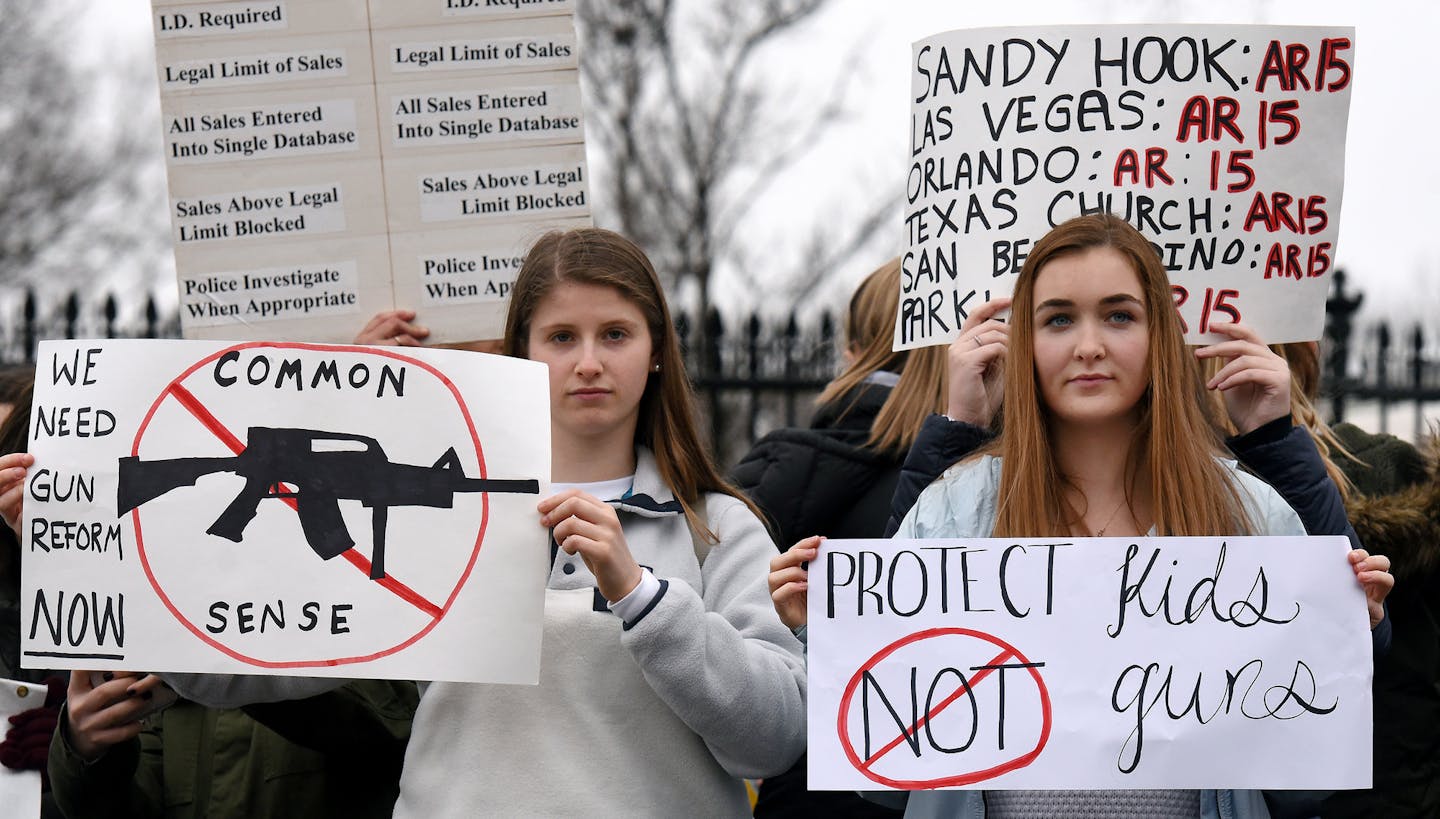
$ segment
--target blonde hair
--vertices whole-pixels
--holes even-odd
[[[874,271],[863,280],[851,298],[844,322],[845,345],[855,354],[852,363],[823,390],[816,403],[821,405],[837,401],[851,395],[872,374],[881,370],[898,373],[900,377],[872,422],[866,447],[881,451],[906,450],[913,443],[926,416],[945,409],[946,347],[936,346],[910,351],[893,351],[900,286],[900,260],[898,256]],[[857,392],[840,414],[844,417],[858,397]]]
[[[567,231],[551,231],[540,238],[529,250],[513,285],[503,341],[503,354],[528,358],[529,324],[541,300],[559,283],[570,282],[612,287],[642,312],[651,336],[659,371],[651,374],[641,398],[634,440],[653,451],[660,477],[680,502],[691,527],[711,544],[719,540],[695,509],[703,491],[718,492],[738,498],[760,518],[757,507],[724,478],[701,440],[698,430],[696,402],[687,377],[679,343],[658,276],[643,250],[620,234],[597,228],[580,228]]]
[[[1133,227],[1108,213],[1075,217],[1051,230],[1033,247],[1016,282],[1005,374],[1005,412],[1000,437],[988,448],[1003,457],[994,537],[1069,536],[1079,517],[1064,499],[1065,478],[1059,472],[1047,422],[1049,413],[1041,398],[1034,363],[1034,287],[1048,261],[1102,246],[1113,249],[1128,260],[1135,271],[1143,293],[1148,324],[1149,385],[1140,400],[1138,429],[1130,448],[1126,471],[1126,499],[1133,506],[1132,492],[1144,468],[1157,535],[1229,535],[1254,531],[1237,486],[1219,459],[1220,443],[1197,398],[1198,368],[1184,343],[1167,276],[1154,249]]]

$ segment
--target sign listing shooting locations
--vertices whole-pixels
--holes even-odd
[[[1364,596],[1345,557],[1350,546],[1344,537],[825,541],[808,571],[809,787],[834,790],[962,788],[1013,789],[1280,788],[1369,788],[1371,772],[1371,647]]]
[[[1201,341],[1212,323],[1242,320],[1274,343],[1320,338],[1338,233],[1350,88],[1356,74],[1354,29],[1268,26],[1131,25],[980,29],[948,32],[917,42],[913,50],[910,145],[902,287],[895,347],[905,349],[952,341],[966,316],[991,297],[1008,295],[1031,247],[1052,226],[1083,213],[1110,212],[1132,224],[1155,246],[1169,275],[1189,342]]]
[[[25,482],[21,651],[27,664],[53,668],[116,669],[534,683],[537,676],[546,557],[534,505],[549,483],[548,395],[544,366],[520,360],[462,352],[262,342],[109,341],[42,342],[39,354],[31,445],[36,462]]]

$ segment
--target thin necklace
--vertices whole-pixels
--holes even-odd
[[[1125,501],[1122,497],[1122,501],[1118,504],[1103,526],[1095,533],[1094,537],[1103,537],[1110,526],[1114,521],[1120,509],[1126,505]]]

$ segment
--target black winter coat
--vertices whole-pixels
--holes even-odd
[[[809,429],[780,429],[761,438],[732,471],[731,478],[761,510],[782,553],[799,540],[816,534],[839,538],[882,538],[904,451],[881,452],[865,448],[871,424],[890,392],[890,387],[866,383],[836,401],[819,407]],[[817,816],[859,819],[899,819],[901,812],[870,803],[853,793],[808,791],[804,756],[788,771],[763,781],[754,814],[759,819],[806,819]]]
[[[763,436],[732,470],[731,478],[762,511],[782,552],[799,540],[816,534],[838,538],[882,538],[904,451],[879,452],[864,447],[871,423],[891,391],[889,387],[862,383],[856,390],[818,409],[809,429],[780,429]]]

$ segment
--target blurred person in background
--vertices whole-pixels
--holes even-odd
[[[945,347],[930,347],[912,351],[893,351],[900,283],[900,260],[891,260],[864,279],[852,296],[844,323],[844,369],[820,394],[810,428],[779,429],[761,438],[732,471],[732,479],[761,509],[779,544],[789,544],[816,533],[835,538],[882,538],[888,511],[905,454],[927,416],[943,409],[945,392]],[[807,791],[805,757],[787,772],[762,782],[754,815],[758,817],[807,817],[815,815],[854,817],[894,817],[899,812],[867,802],[852,793]]]

